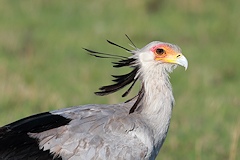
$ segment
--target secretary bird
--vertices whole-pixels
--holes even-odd
[[[4,126],[0,128],[0,160],[48,160],[52,159],[57,160],[87,160],[94,159],[120,160],[155,159],[159,152],[167,135],[171,117],[174,101],[172,90],[168,74],[174,70],[178,64],[188,69],[188,62],[181,52],[181,50],[178,46],[168,43],[156,41],[151,42],[141,49],[136,48],[132,41],[127,36],[135,50],[130,50],[108,40],[108,42],[127,51],[132,55],[128,57],[98,52],[86,49],[92,56],[103,58],[108,58],[119,59],[113,63],[113,67],[123,67],[127,66],[132,68],[131,72],[123,75],[113,75],[114,80],[114,84],[101,87],[96,94],[102,96],[113,93],[129,85],[131,86],[124,92],[123,97],[127,96],[137,80],[142,84],[137,95],[124,103],[107,105],[103,104],[91,104],[71,107],[30,116]]]

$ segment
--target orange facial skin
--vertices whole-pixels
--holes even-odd
[[[178,52],[171,47],[171,46],[165,44],[162,44],[155,46],[150,50],[154,53],[155,57],[155,60],[164,62],[169,63],[176,63],[176,59],[182,55],[182,53]]]

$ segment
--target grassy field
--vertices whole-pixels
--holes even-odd
[[[239,11],[240,1],[234,0],[225,1],[215,0],[188,0],[176,1],[172,0],[126,1],[112,1],[108,0],[92,1],[75,1],[45,0],[41,1],[0,1],[0,126],[29,115],[45,111],[57,109],[75,105],[93,103],[118,103],[125,100],[118,94],[105,97],[97,97],[93,93],[98,87],[110,83],[110,74],[122,72],[112,68],[109,60],[102,60],[94,58],[86,54],[82,47],[128,55],[120,50],[108,45],[105,40],[108,39],[127,47],[129,43],[123,34],[128,34],[139,48],[154,40],[165,41],[178,44],[182,49],[189,62],[189,69],[185,72],[183,68],[178,68],[170,75],[176,101],[168,137],[157,159],[172,160],[180,159],[189,160],[240,160],[240,62],[240,30]]]

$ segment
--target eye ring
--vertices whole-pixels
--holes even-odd
[[[159,55],[161,55],[165,53],[165,50],[161,48],[157,48],[159,49],[156,49],[156,53]]]

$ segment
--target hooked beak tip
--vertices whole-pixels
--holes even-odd
[[[182,55],[177,58],[176,63],[184,67],[186,71],[188,67],[188,62],[185,56]]]

